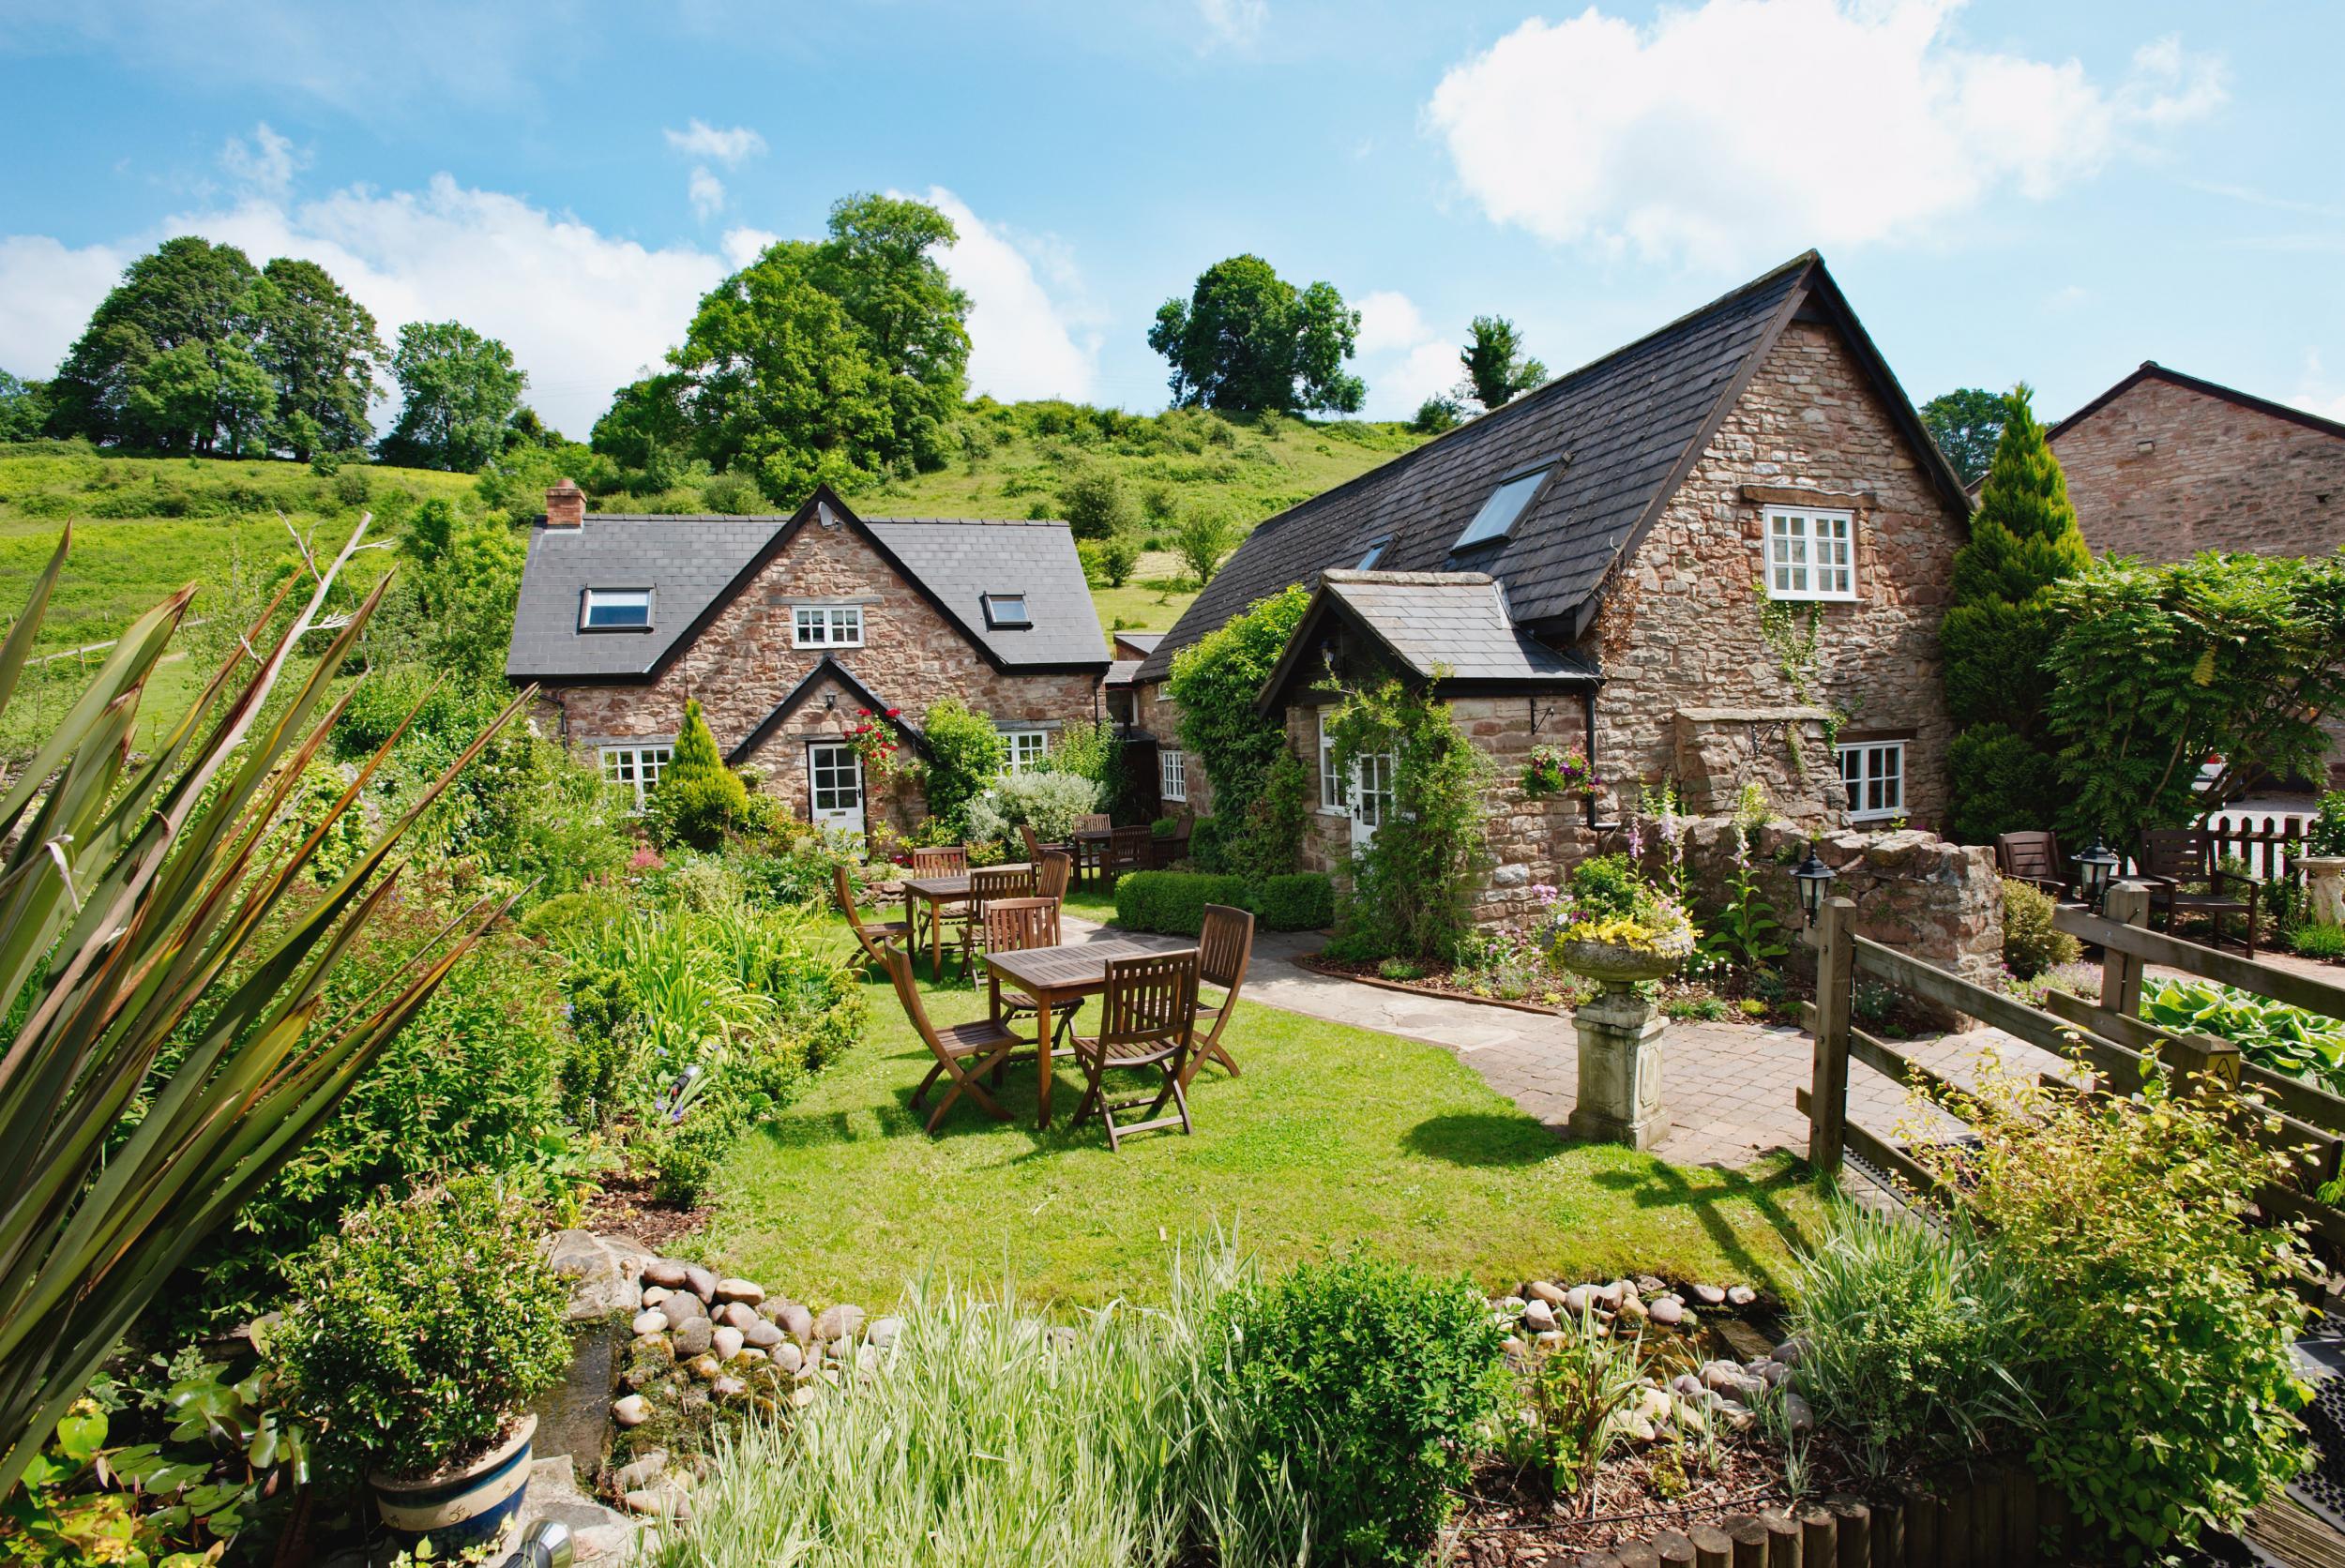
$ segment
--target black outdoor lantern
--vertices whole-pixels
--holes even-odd
[[[2097,835],[2092,847],[2078,856],[2076,862],[2079,877],[2079,890],[2085,903],[2097,912],[2102,910],[2112,877],[2121,864],[2119,856],[2106,847]]]
[[[1795,882],[1806,927],[1813,927],[1821,912],[1835,874],[1817,855],[1815,842],[1811,837],[1805,859],[1794,867],[1791,874]]]

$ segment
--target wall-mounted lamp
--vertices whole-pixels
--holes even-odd
[[[2156,445],[2154,438],[2143,438],[2137,441],[2137,452],[2141,454],[2147,454],[2153,451]]]
[[[825,692],[824,696],[824,706],[826,712],[835,711],[837,706],[837,694],[833,692]]]

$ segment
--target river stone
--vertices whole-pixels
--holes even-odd
[[[691,1513],[688,1496],[672,1479],[656,1486],[624,1493],[624,1500],[629,1509],[638,1514],[678,1523],[689,1523]]]
[[[714,1327],[705,1317],[698,1317],[675,1327],[672,1336],[674,1350],[679,1360],[688,1360],[707,1352],[713,1341]]]
[[[811,1383],[802,1384],[792,1391],[789,1396],[789,1403],[793,1409],[803,1409],[812,1403],[816,1396],[816,1392]]]
[[[629,1394],[613,1402],[612,1409],[613,1418],[622,1427],[632,1427],[640,1425],[650,1418],[651,1410],[648,1400],[641,1394]]]
[[[1596,1289],[1596,1297],[1606,1309],[1617,1311],[1625,1298],[1627,1289],[1626,1282],[1617,1280]]]
[[[826,1342],[851,1338],[860,1330],[867,1319],[862,1307],[850,1304],[837,1304],[825,1309],[812,1323],[814,1335]]]
[[[712,1351],[719,1362],[729,1361],[741,1350],[745,1343],[742,1331],[728,1325],[714,1329],[712,1336]]]
[[[752,1366],[765,1363],[768,1359],[768,1353],[765,1349],[754,1347],[745,1346],[736,1352],[734,1360],[743,1364]]]
[[[1536,1343],[1544,1349],[1553,1349],[1561,1347],[1566,1340],[1566,1335],[1562,1330],[1548,1330],[1536,1334]]]
[[[666,1287],[653,1286],[643,1289],[642,1295],[643,1305],[646,1308],[656,1307],[673,1292]]]
[[[1783,1413],[1790,1431],[1801,1435],[1813,1429],[1815,1420],[1814,1414],[1808,1401],[1796,1392],[1786,1392],[1783,1395]]]
[[[784,1342],[785,1337],[779,1327],[759,1318],[742,1329],[743,1339],[746,1346],[769,1351]]]
[[[1520,1314],[1523,1326],[1535,1334],[1555,1330],[1557,1321],[1552,1306],[1544,1300],[1532,1300],[1525,1304]]]
[[[753,1307],[764,1299],[766,1292],[762,1286],[753,1281],[737,1277],[726,1277],[716,1281],[715,1297],[719,1302],[738,1303]]]
[[[687,1265],[680,1261],[667,1259],[655,1259],[644,1264],[642,1276],[646,1284],[673,1289],[685,1286],[688,1282],[688,1273]]]
[[[694,1358],[690,1363],[690,1370],[704,1381],[712,1380],[721,1373],[721,1364],[713,1353],[704,1353]]]
[[[719,1305],[712,1312],[712,1319],[721,1325],[727,1325],[746,1333],[751,1326],[764,1321],[753,1308],[738,1301],[730,1301]]]
[[[778,1319],[779,1326],[803,1348],[813,1337],[814,1317],[805,1305],[794,1302],[784,1305]]]
[[[1772,1353],[1773,1359],[1788,1367],[1797,1368],[1804,1355],[1805,1346],[1800,1338],[1793,1336],[1785,1340],[1775,1348]]]
[[[721,1375],[712,1380],[711,1391],[716,1397],[728,1400],[739,1398],[748,1392],[748,1384],[736,1376]]]
[[[704,1302],[713,1301],[716,1297],[719,1277],[712,1271],[697,1264],[687,1264],[686,1282],[695,1294]]]
[[[1596,1289],[1587,1285],[1578,1285],[1565,1291],[1559,1304],[1571,1314],[1576,1315],[1585,1312],[1596,1300]]]
[[[1691,1400],[1701,1400],[1706,1392],[1706,1387],[1699,1376],[1691,1373],[1682,1373],[1672,1379],[1672,1387],[1674,1391]]]
[[[1657,1298],[1648,1308],[1653,1321],[1664,1327],[1676,1327],[1685,1320],[1686,1307],[1678,1296],[1665,1294]]]
[[[806,1364],[803,1349],[794,1341],[783,1339],[770,1348],[776,1364],[788,1374],[796,1375]]]
[[[669,1326],[667,1318],[656,1307],[640,1312],[631,1319],[630,1332],[639,1336],[656,1334]]]
[[[901,1334],[904,1322],[900,1317],[886,1316],[871,1321],[865,1334],[868,1342],[884,1349],[893,1347]]]
[[[663,1448],[654,1448],[644,1452],[642,1456],[613,1472],[613,1484],[623,1492],[644,1489],[659,1479],[667,1465],[669,1455]]]
[[[1714,1306],[1723,1304],[1727,1298],[1727,1291],[1712,1284],[1697,1283],[1691,1287],[1694,1295],[1702,1304]]]
[[[1727,1301],[1732,1304],[1739,1306],[1749,1305],[1757,1300],[1757,1291],[1747,1285],[1737,1285],[1729,1288],[1726,1293]]]
[[[1632,1293],[1624,1295],[1619,1315],[1632,1323],[1641,1322],[1649,1315],[1649,1309],[1638,1295]]]

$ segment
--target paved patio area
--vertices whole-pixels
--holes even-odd
[[[1496,1089],[1563,1137],[1576,1097],[1577,1048],[1571,1019],[1367,986],[1302,969],[1294,960],[1319,948],[1319,934],[1263,933],[1257,936],[1244,998],[1297,1013],[1438,1045],[1452,1051]],[[1739,1168],[1776,1149],[1804,1153],[1808,1128],[1793,1097],[1811,1078],[1810,1042],[1795,1028],[1690,1022],[1676,1024],[1662,1037],[1670,1135],[1656,1152],[1674,1164]],[[2036,1072],[2058,1067],[2059,1059],[1998,1032],[1982,1031],[1909,1046],[1917,1060],[1961,1083],[1971,1081],[1981,1054],[1992,1049],[2007,1070]],[[1907,1094],[1898,1084],[1860,1063],[1853,1063],[1849,1103],[1853,1119],[1885,1136],[1913,1116]],[[1064,925],[1069,941],[1103,928],[1069,915]],[[1933,1123],[1952,1130],[1954,1123],[1930,1112]]]

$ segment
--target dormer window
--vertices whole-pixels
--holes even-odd
[[[1453,554],[1506,537],[1551,472],[1544,467],[1507,479],[1495,489],[1452,547]]]
[[[1384,552],[1390,541],[1388,535],[1376,538],[1369,544],[1355,569],[1363,571],[1373,569]]]
[[[648,588],[588,588],[584,592],[579,626],[582,631],[631,631],[649,630],[652,625],[652,590]]]
[[[989,593],[981,596],[988,628],[1002,629],[1030,628],[1033,624],[1027,607],[1026,596],[1021,593]]]

